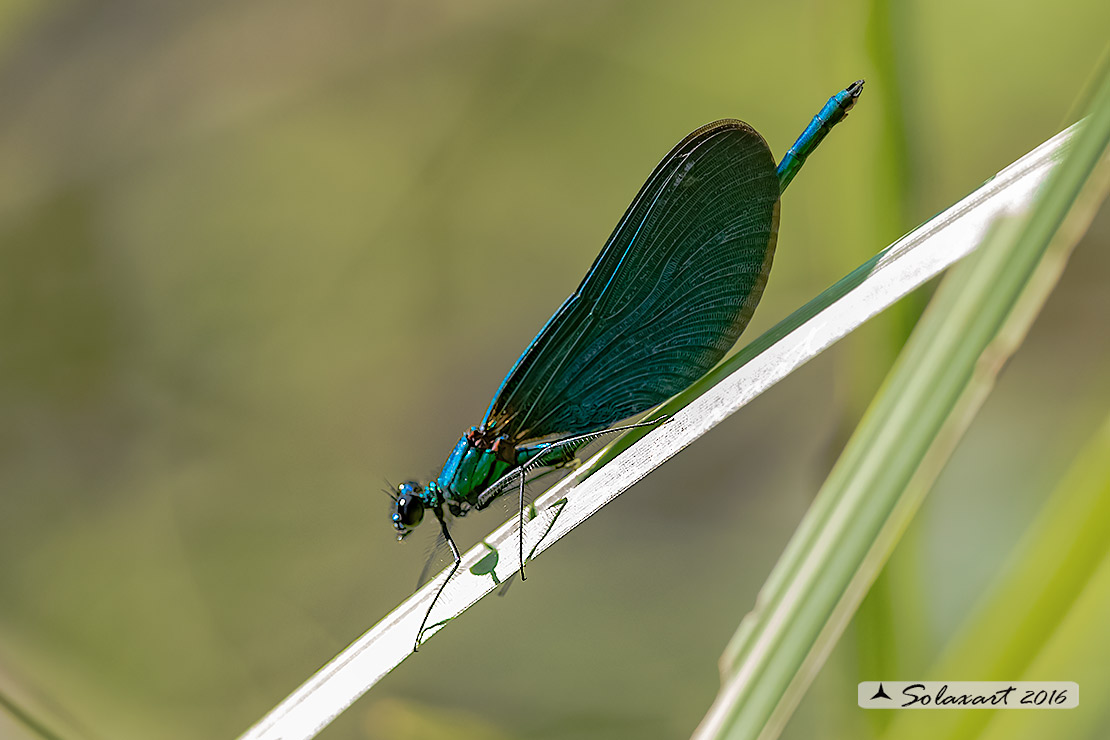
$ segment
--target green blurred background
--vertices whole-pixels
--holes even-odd
[[[810,162],[784,199],[776,267],[748,337],[756,336],[905,231],[941,210],[1075,119],[1110,29],[1106,0],[714,3],[618,2],[39,2],[7,0],[0,16],[0,692],[65,738],[233,738],[411,592],[426,555],[419,541],[394,542],[383,481],[432,477],[462,430],[477,422],[510,363],[581,276],[654,163],[689,130],[718,117],[740,117],[758,128],[780,156],[829,95],[860,76],[869,82],[857,108]],[[685,738],[714,698],[717,659],[887,369],[924,298],[916,295],[811,363],[667,464],[534,564],[529,582],[474,607],[325,731],[323,738]],[[877,736],[885,722],[854,707],[857,680],[923,677],[994,579],[1059,477],[1110,407],[1110,212],[1102,211],[1076,252],[1062,282],[889,564],[887,572],[786,729],[786,738]],[[1107,682],[1083,685],[1081,738],[1110,732]],[[467,547],[501,521],[494,512],[462,521],[457,534]],[[39,737],[0,709],[0,738]]]

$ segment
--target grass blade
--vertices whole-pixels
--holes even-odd
[[[982,680],[1035,680],[1064,676],[1092,689],[1095,697],[1110,677],[1110,644],[1105,639],[1105,627],[1110,618],[1110,420],[1109,416],[1053,491],[999,579],[929,673],[930,677],[974,676]],[[981,736],[1016,738],[1018,729],[1011,718],[1000,718],[995,710],[969,712],[938,712],[914,718],[898,712],[885,737],[901,740],[970,740]],[[1024,729],[1023,737],[1086,737],[1089,732],[1067,732],[1066,723],[1095,721],[1098,712],[1070,712],[1065,716],[1046,717],[1053,728]],[[1021,717],[1017,724],[1031,725],[1030,717]],[[1098,700],[1083,696],[1084,705]],[[999,725],[1008,729],[1001,735]]]
[[[1004,219],[985,246],[948,276],[765,585],[755,610],[744,619],[722,659],[723,688],[694,737],[699,738],[775,738],[849,620],[961,435],[992,386],[999,368],[1018,346],[1059,276],[1071,248],[1086,229],[1108,186],[1107,148],[1110,144],[1110,79],[1107,75],[1066,161],[1052,176],[1028,217]]]

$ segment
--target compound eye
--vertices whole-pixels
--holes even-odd
[[[424,501],[419,495],[423,490],[417,483],[407,482],[399,486],[395,512],[392,517],[397,530],[414,527],[421,522],[424,514]]]

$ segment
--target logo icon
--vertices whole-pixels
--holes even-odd
[[[884,690],[882,682],[880,682],[878,689],[875,694],[870,698],[873,700],[880,699],[880,698],[884,699],[891,700],[891,698]]]

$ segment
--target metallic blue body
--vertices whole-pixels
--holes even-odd
[[[691,133],[660,162],[629,207],[581,283],[532,340],[500,384],[480,425],[472,428],[456,443],[437,479],[424,486],[408,481],[393,522],[403,536],[409,529],[405,519],[418,521],[421,513],[411,510],[415,497],[442,520],[442,508],[459,517],[472,508],[483,508],[505,490],[492,485],[531,460],[531,468],[559,466],[571,462],[579,445],[563,444],[536,461],[552,443],[603,430],[649,409],[691,385],[722,358],[746,326],[762,294],[772,262],[778,231],[779,197],[810,154],[853,106],[863,87],[862,79],[830,97],[777,166],[765,140],[750,126],[738,120],[718,120]]]
[[[487,506],[506,491],[519,485],[518,537],[520,573],[524,579],[525,478],[532,470],[570,464],[580,447],[599,436],[662,420],[614,428],[616,422],[638,416],[691,386],[725,356],[749,322],[766,285],[777,241],[780,196],[813,150],[853,106],[864,86],[862,79],[830,98],[777,166],[765,139],[744,122],[727,118],[699,128],[680,141],[656,167],[626,211],[582,281],[529,344],[499,386],[480,425],[465,433],[450,453],[438,478],[425,486],[405,480],[395,492],[392,520],[400,540],[413,530],[430,508],[455,560],[418,628],[415,650],[437,600],[463,560],[448,528],[445,512],[458,517]]]
[[[820,144],[831,129],[844,118],[853,106],[862,91],[863,81],[859,80],[830,98],[784,156],[777,169],[781,191],[785,189],[804,163],[809,154]]]

